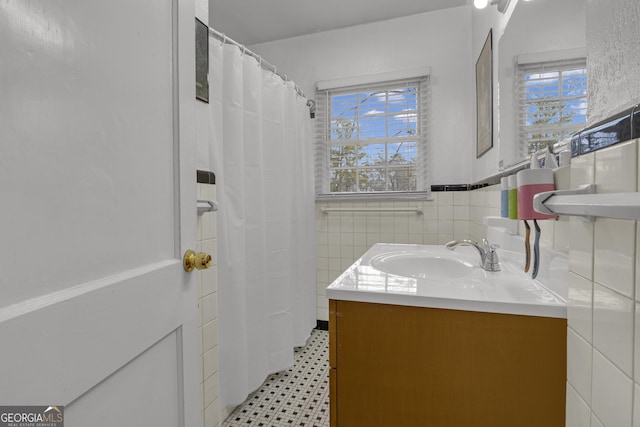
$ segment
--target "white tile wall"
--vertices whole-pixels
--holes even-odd
[[[635,284],[634,280],[635,264],[636,225],[634,221],[603,219],[595,222],[594,247],[594,281],[602,284],[633,299]],[[595,152],[595,173],[597,188],[599,193],[616,192],[635,192],[637,187],[637,172],[638,158],[636,142],[631,142]]]
[[[575,392],[585,404],[591,403],[591,391],[592,385],[591,381],[592,363],[592,347],[589,342],[585,340],[569,328],[567,339],[567,358],[574,362],[567,367],[567,378],[569,382],[569,388]]]
[[[634,325],[634,304],[632,300],[605,287],[594,283],[593,298],[593,346],[612,362],[628,376],[632,377]]]
[[[592,223],[572,219],[570,223],[570,272],[568,311],[568,356],[567,425],[587,425],[585,407],[590,413],[591,427],[598,426],[609,427],[640,426],[640,309],[639,295],[637,291],[639,233],[636,221],[599,219]],[[596,183],[598,192],[635,192],[638,188],[638,140],[572,159],[571,186],[576,187],[581,184]]]
[[[485,216],[500,216],[500,185],[495,185],[471,191],[433,192],[434,201],[408,202],[346,202],[316,203],[317,281],[317,320],[328,320],[328,303],[325,292],[327,286],[375,243],[444,244],[451,240],[470,238],[479,241],[486,236]],[[365,207],[369,208],[382,207],[410,207],[418,207],[424,211],[421,215],[403,212],[339,212],[321,213],[321,207]],[[551,245],[562,235],[565,240],[570,235],[569,220],[564,220],[561,227],[553,223],[560,221],[540,221],[543,232],[543,244]],[[567,240],[562,243],[568,247]],[[567,186],[569,180],[567,169]]]
[[[570,241],[569,258],[570,270],[579,275],[588,279],[593,279],[593,255],[594,223],[571,218],[570,223]],[[572,159],[570,180],[571,184],[571,188],[576,188],[582,185],[595,184],[595,153],[592,153]]]
[[[218,341],[217,260],[216,227],[216,213],[206,213],[198,216],[199,250],[211,254],[213,258],[213,266],[208,269],[199,271],[199,288],[200,328],[202,348],[201,358],[202,374],[202,393],[203,397],[202,408],[202,427],[217,427],[221,425],[222,417],[218,399],[219,391],[218,369],[219,365]],[[216,190],[215,185],[199,183],[197,191],[198,199],[216,200]]]
[[[609,360],[595,349],[593,355],[592,390],[592,402],[591,409],[593,413],[602,423],[605,426],[617,427],[630,426],[632,419],[633,393],[633,381],[621,371]]]
[[[636,383],[635,382],[634,389],[634,406],[633,413],[634,411],[633,427],[640,427],[640,386]]]
[[[592,281],[572,272],[569,273],[568,296],[568,324],[571,330],[590,342],[592,342],[593,322],[593,285]]]
[[[594,245],[594,281],[610,288],[628,297],[633,297],[635,285],[634,279],[635,263],[636,225],[634,221],[610,219],[599,219],[595,222]]]
[[[567,385],[567,400],[566,404],[568,417],[567,415],[566,427],[584,427],[590,425],[590,409],[587,404],[570,385]]]
[[[326,287],[367,250],[371,246],[376,243],[443,244],[454,239],[468,238],[470,233],[470,221],[469,192],[433,192],[434,201],[394,202],[341,202],[317,203],[316,208],[317,282],[317,320],[328,320],[328,303],[325,292]],[[341,208],[356,207],[377,208],[400,207],[418,207],[423,210],[422,214],[407,212],[339,212],[321,213],[321,207],[337,207]]]
[[[500,216],[500,205],[501,201],[500,196],[501,189],[500,184],[475,190],[469,192],[469,235],[471,239],[479,241],[486,236],[487,227],[484,223],[484,217],[489,216]]]
[[[555,224],[554,225],[554,240],[550,245],[557,249],[564,252],[569,252],[570,248],[571,222],[569,217],[560,217],[554,221],[543,221]],[[555,185],[557,189],[571,189],[571,167],[563,167],[556,170],[554,174]]]

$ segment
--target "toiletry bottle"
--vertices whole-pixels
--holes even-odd
[[[508,189],[509,191],[508,182],[508,177],[502,177],[501,180],[501,218],[509,218],[509,210]]]
[[[508,219],[518,219],[518,200],[517,179],[515,174],[508,177]]]

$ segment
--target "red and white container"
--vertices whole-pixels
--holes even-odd
[[[535,194],[555,190],[554,175],[552,169],[524,169],[517,173],[518,201],[518,219],[526,220],[541,219],[554,219],[558,217],[554,215],[549,215],[537,212],[533,208],[533,198]]]

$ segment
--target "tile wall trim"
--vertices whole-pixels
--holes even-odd
[[[623,111],[613,115],[574,134],[571,140],[571,145],[572,157],[574,157],[596,151],[617,144],[632,140],[640,137],[640,103]]]
[[[470,191],[483,188],[492,185],[500,183],[500,178],[498,177],[496,182],[492,182],[496,179],[489,179],[473,184],[446,184],[432,185],[431,190],[433,192],[440,192],[463,191]]]
[[[206,184],[215,184],[215,175],[214,173],[209,171],[197,170],[196,179],[197,177],[197,183]]]
[[[434,192],[461,191],[468,191],[470,186],[467,184],[440,184],[438,185],[432,185],[431,187],[431,191]]]
[[[329,322],[327,321],[321,320],[317,320],[317,324],[315,329],[319,330],[328,331],[329,329]]]
[[[617,144],[640,138],[640,104],[638,104],[586,128],[576,133],[572,136],[570,145],[572,153],[572,157],[590,153]],[[520,164],[516,164],[513,168],[509,168],[496,174],[468,186],[470,191],[488,186],[500,184],[500,178],[514,174],[522,170],[530,167],[529,163],[524,159]]]

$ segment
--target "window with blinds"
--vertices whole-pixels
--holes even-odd
[[[585,126],[587,110],[587,82],[586,59],[564,61],[542,62],[526,64],[518,64],[516,79],[516,93],[518,109],[517,119],[518,123],[520,147],[522,157],[544,148],[549,145],[565,139]]]
[[[428,190],[426,176],[426,118],[428,90],[428,78],[320,91],[316,95],[316,126],[317,130],[316,147],[316,174],[318,194],[337,193],[350,193],[411,192]]]

